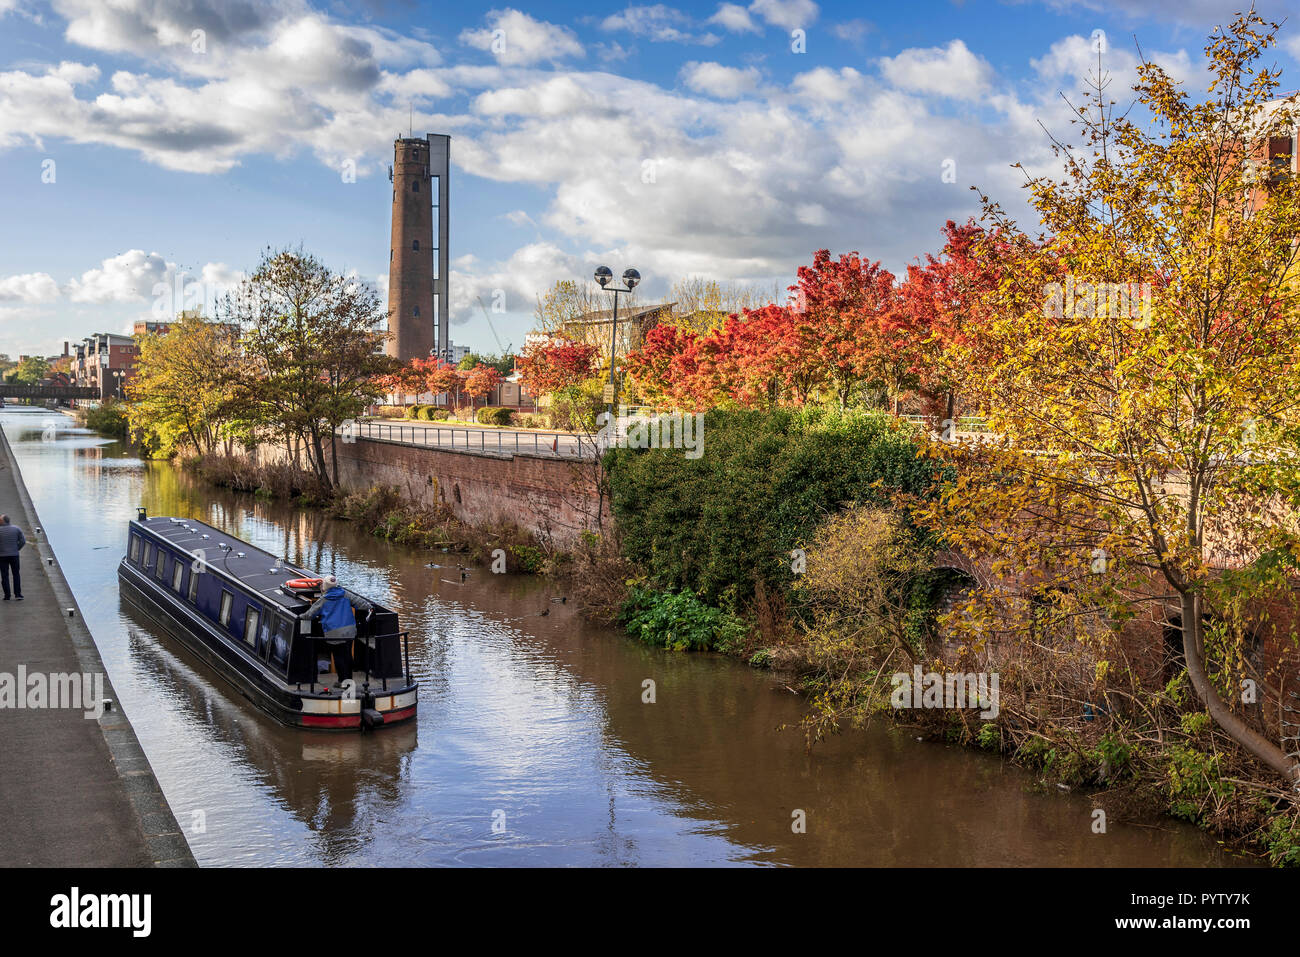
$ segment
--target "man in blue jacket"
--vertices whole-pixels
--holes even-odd
[[[3,588],[3,601],[11,601],[10,579],[11,573],[13,580],[13,596],[19,601],[23,601],[20,570],[19,553],[26,543],[22,530],[11,524],[8,515],[0,515],[0,584]]]
[[[325,640],[330,645],[340,683],[353,676],[352,643],[357,635],[357,614],[364,613],[367,618],[374,612],[372,604],[360,597],[351,602],[335,576],[329,575],[322,580],[324,594],[307,610],[306,615],[313,618],[319,615]]]

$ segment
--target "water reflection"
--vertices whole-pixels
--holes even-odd
[[[877,864],[1197,865],[1225,862],[1213,843],[1191,827],[1112,827],[1106,836],[1090,833],[1092,804],[1085,796],[1039,791],[1028,776],[993,757],[916,741],[882,727],[844,736],[807,755],[798,733],[776,730],[799,719],[803,702],[769,676],[722,658],[661,652],[581,623],[572,606],[552,603],[545,582],[472,570],[463,584],[452,557],[391,546],[349,523],[201,486],[170,465],[134,459],[116,444],[64,426],[50,442],[28,412],[0,414],[65,573],[76,591],[126,710],[201,864],[241,864]],[[201,519],[305,567],[327,571],[398,610],[411,634],[411,669],[422,685],[419,722],[362,736],[293,731],[274,723],[118,600],[115,572],[128,519],[140,503],[154,514]],[[656,681],[656,704],[642,703],[642,681]],[[790,830],[794,811],[807,814],[807,834]]]

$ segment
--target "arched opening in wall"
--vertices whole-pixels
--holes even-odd
[[[458,504],[462,503],[461,493],[460,488],[458,483],[453,485],[453,495],[454,501]]]
[[[955,614],[962,614],[962,610],[978,589],[978,583],[971,575],[958,569],[945,567],[933,569],[925,585],[926,593],[923,597],[925,610],[922,632],[926,652],[946,660],[953,659],[966,641],[960,630],[944,623],[945,619]]]
[[[1161,686],[1167,686],[1169,682],[1187,670],[1183,647],[1182,619],[1180,612],[1168,612],[1162,630],[1161,664],[1159,673]]]
[[[1230,706],[1262,726],[1266,716],[1266,702],[1271,696],[1271,687],[1260,637],[1253,629],[1245,628],[1236,641],[1229,635],[1227,641],[1218,643],[1219,652],[1206,651],[1216,659],[1204,662],[1206,671],[1213,675],[1228,667],[1232,677],[1227,690]],[[1186,671],[1181,613],[1170,612],[1163,628],[1163,659],[1160,675],[1163,686]],[[1210,630],[1222,624],[1207,614],[1202,620],[1206,643],[1212,650],[1215,646],[1210,640]],[[1242,683],[1247,680],[1254,683],[1248,687]],[[1223,661],[1226,653],[1232,660]]]

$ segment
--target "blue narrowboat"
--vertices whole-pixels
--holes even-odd
[[[122,598],[182,643],[252,702],[285,724],[314,729],[357,730],[410,721],[416,715],[418,692],[410,673],[407,633],[400,631],[397,613],[345,589],[349,602],[371,613],[356,616],[357,634],[346,654],[338,654],[337,642],[327,644],[319,617],[306,614],[321,591],[322,581],[272,555],[197,520],[150,516],[142,509],[129,525],[127,551],[117,570]],[[352,674],[341,675],[334,669],[349,667]]]

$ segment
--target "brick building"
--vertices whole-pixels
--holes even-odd
[[[389,338],[385,352],[403,361],[437,355],[450,360],[448,292],[449,258],[448,244],[449,136],[431,134],[422,138],[398,138],[394,144],[394,162],[390,175],[393,184],[389,287]]]
[[[69,376],[77,387],[96,389],[99,400],[124,397],[124,386],[134,373],[135,365],[138,355],[138,346],[134,337],[110,333],[97,333],[72,346]]]

